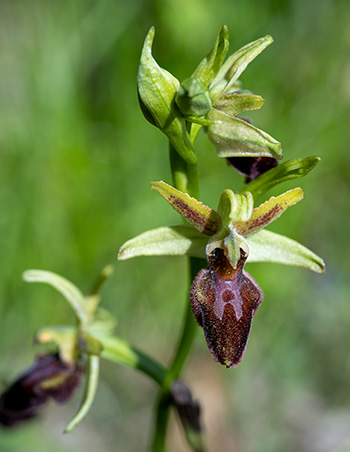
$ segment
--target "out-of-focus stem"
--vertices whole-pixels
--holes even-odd
[[[100,336],[95,333],[95,335],[101,342],[103,346],[103,350],[101,354],[101,357],[130,367],[138,369],[149,376],[162,387],[165,385],[167,377],[167,370],[160,364],[152,358],[132,346],[126,342],[114,336]]]

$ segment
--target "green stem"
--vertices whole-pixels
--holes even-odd
[[[198,198],[199,196],[199,181],[198,164],[189,164],[184,161],[179,155],[172,145],[170,143],[169,148],[169,154],[173,181],[174,187],[183,192],[188,194],[193,197]]]
[[[152,358],[132,346],[126,342],[114,336],[108,336],[108,337],[94,333],[94,334],[103,345],[103,350],[101,354],[101,357],[120,364],[126,365],[130,367],[138,369],[149,376],[162,387],[165,385],[167,378],[167,370],[160,364]]]
[[[183,324],[176,351],[165,382],[159,394],[156,407],[155,431],[153,445],[153,452],[164,452],[167,426],[171,402],[170,393],[170,388],[173,381],[180,376],[183,367],[191,348],[197,327],[191,309],[191,305],[187,299],[183,320]],[[187,164],[178,154],[174,148],[170,145],[170,160],[174,187],[194,197],[199,198],[199,189],[198,164]],[[203,269],[203,260],[196,258],[189,258],[190,274],[190,285],[201,267]]]

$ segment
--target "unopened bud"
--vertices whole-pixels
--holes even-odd
[[[179,90],[176,97],[176,102],[181,112],[186,116],[194,116],[201,117],[206,115],[211,109],[212,105],[208,89],[202,81],[195,77],[187,79],[181,83]]]

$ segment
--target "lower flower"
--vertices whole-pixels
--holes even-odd
[[[241,258],[235,270],[231,267],[221,248],[216,248],[208,260],[210,265],[199,272],[192,285],[190,295],[193,313],[199,325],[203,328],[209,349],[215,359],[228,368],[236,366],[241,360],[245,351],[251,327],[252,319],[263,299],[262,291],[252,277],[243,270],[247,256],[242,251]]]
[[[80,381],[82,373],[82,367],[78,364],[67,365],[61,360],[57,354],[46,354],[36,358],[34,364],[29,368],[3,392],[0,398],[0,423],[8,427],[15,425],[36,415],[50,397],[61,404],[66,401],[72,396]]]

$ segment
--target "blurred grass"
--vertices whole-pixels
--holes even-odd
[[[41,0],[1,0],[0,5],[0,238],[2,254],[0,277],[1,380],[7,381],[32,361],[32,334],[42,324],[72,322],[68,306],[50,288],[21,283],[21,272],[28,268],[45,268],[68,277],[87,292],[100,269],[109,262],[115,263],[116,272],[104,291],[104,305],[118,316],[118,334],[166,363],[170,359],[181,319],[186,290],[186,272],[183,258],[142,258],[116,264],[117,249],[124,241],[149,228],[178,222],[176,214],[149,189],[149,180],[169,179],[166,139],[142,118],[136,98],[136,73],[143,39],[150,25],[156,25],[155,58],[181,80],[187,77],[211,47],[219,27],[225,22],[230,28],[231,51],[269,32],[277,42],[248,67],[242,78],[243,85],[267,99],[262,110],[251,114],[254,123],[281,141],[286,159],[318,154],[323,160],[300,185],[306,190],[305,200],[270,228],[304,243],[326,259],[327,271],[324,277],[288,267],[253,264],[249,270],[264,289],[265,301],[256,317],[245,359],[237,369],[227,371],[213,362],[199,333],[186,375],[196,397],[202,401],[211,450],[255,452],[350,450],[349,434],[342,434],[341,425],[350,426],[350,335],[348,274],[349,196],[350,26],[350,3],[346,1],[259,0],[166,0],[117,2],[110,0],[45,1]],[[85,423],[69,436],[60,435],[78,403],[78,398],[65,407],[51,406],[40,421],[13,431],[0,431],[0,451],[63,451],[96,450],[130,452],[146,451],[156,387],[143,376],[108,364],[104,367],[97,400]],[[223,188],[240,188],[241,180],[220,160],[203,134],[198,141],[201,176],[201,199],[214,207]],[[187,451],[182,441],[175,438],[168,450]],[[294,183],[288,183],[279,190],[291,188]]]

